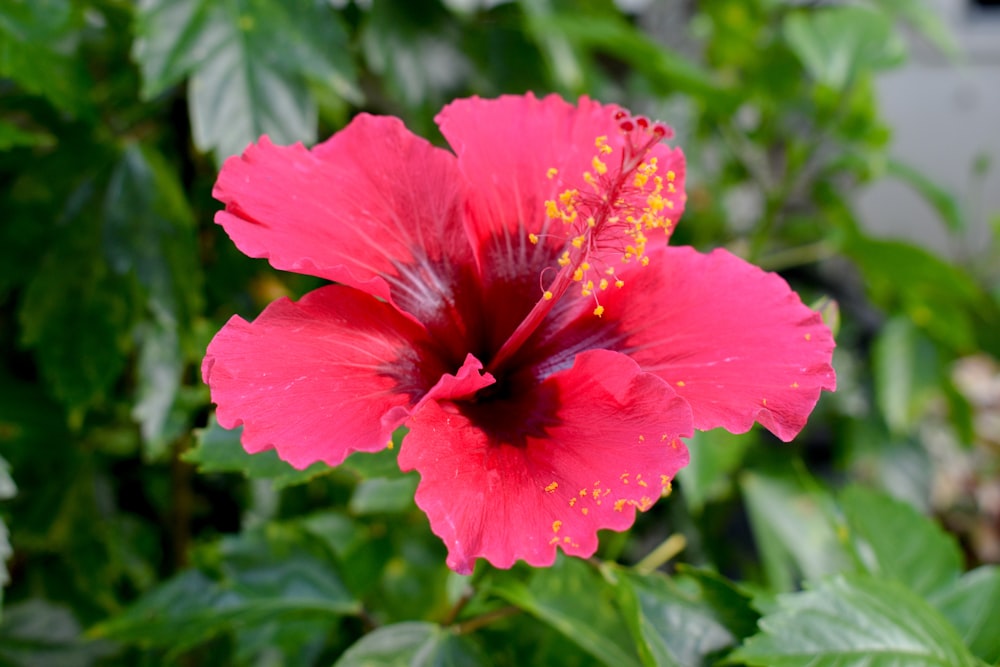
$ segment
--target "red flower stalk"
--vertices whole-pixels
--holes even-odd
[[[337,466],[350,452],[382,450],[400,425],[410,428],[399,454],[400,467],[421,473],[416,500],[449,550],[448,566],[468,574],[479,557],[506,568],[520,558],[535,566],[552,564],[557,549],[586,558],[596,551],[598,529],[625,530],[661,496],[689,456],[680,438],[717,426],[743,433],[756,421],[787,441],[801,430],[822,389],[834,390],[831,333],[781,279],[720,250],[707,255],[665,244],[685,204],[683,153],[666,145],[670,128],[584,98],[574,106],[554,96],[540,100],[531,96],[456,100],[436,118],[454,154],[414,136],[396,119],[363,114],[316,148],[274,146],[266,137],[224,164],[213,194],[227,206],[216,218],[243,253],[268,259],[275,268],[327,278],[336,284],[315,290],[296,302],[279,298],[251,323],[233,316],[208,347],[203,369],[222,427],[244,426],[242,442],[250,453],[272,448],[296,468],[320,461]]]

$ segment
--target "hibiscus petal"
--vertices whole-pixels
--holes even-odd
[[[619,106],[603,105],[583,96],[575,106],[552,94],[540,100],[530,93],[524,96],[505,96],[495,99],[472,98],[457,100],[446,106],[436,118],[441,130],[457,154],[459,167],[468,185],[469,235],[474,241],[485,290],[484,299],[492,305],[491,316],[497,325],[486,334],[495,334],[488,344],[497,348],[542,295],[544,282],[551,280],[556,259],[568,243],[568,226],[547,216],[545,201],[558,199],[559,194],[571,188],[590,192],[583,173],[595,170],[592,161],[599,152],[594,140],[603,136],[615,153],[604,156],[609,168],[621,163],[621,151],[625,140],[614,117]],[[658,159],[660,174],[675,173],[664,199],[675,222],[683,213],[685,164],[682,152],[660,142],[647,155]],[[665,233],[649,234],[665,244]],[[532,243],[528,234],[537,234],[539,243]]]
[[[604,159],[613,169],[625,140],[614,117],[620,106],[601,104],[582,96],[574,106],[554,94],[540,100],[530,93],[523,96],[505,96],[488,100],[475,97],[457,100],[446,106],[436,118],[442,132],[458,156],[459,166],[475,197],[470,201],[472,237],[480,240],[491,239],[496,248],[513,259],[530,256],[537,248],[526,241],[528,232],[543,234],[550,221],[545,214],[545,201],[555,199],[566,187],[586,188],[583,172],[594,171],[592,160],[599,153],[594,140],[604,136],[614,153]],[[667,196],[675,206],[676,220],[683,212],[684,159],[682,152],[660,143],[648,155],[657,158],[661,172],[674,171],[676,192]],[[556,169],[556,177],[549,177],[549,169]]]
[[[337,466],[351,451],[376,451],[385,447],[393,431],[402,424],[415,400],[431,386],[443,372],[430,348],[425,331],[390,305],[360,291],[343,286],[328,286],[311,292],[296,303],[284,298],[271,303],[253,323],[234,316],[213,338],[201,368],[205,382],[210,385],[219,423],[227,429],[243,425],[242,443],[250,454],[275,447],[280,457],[299,469],[317,461]]]
[[[636,509],[647,510],[667,487],[674,474],[689,461],[687,451],[678,438],[691,435],[690,409],[661,378],[642,372],[628,357],[602,349],[579,354],[573,367],[549,377],[521,400],[546,412],[535,417],[545,423],[544,432],[528,433],[519,443],[478,426],[462,403],[426,402],[407,423],[410,428],[398,459],[403,470],[417,469],[421,476],[415,500],[429,518],[432,530],[444,541],[449,551],[448,566],[460,573],[469,574],[479,557],[505,569],[519,558],[536,567],[553,563],[557,546],[570,554],[587,557],[596,551],[598,529],[626,530],[633,523]]]
[[[359,288],[387,299],[429,326],[454,329],[455,302],[473,297],[459,293],[476,283],[470,245],[462,219],[461,184],[453,155],[410,133],[398,119],[361,114],[333,137],[309,151],[300,144],[278,147],[264,137],[238,157],[230,157],[224,164],[212,195],[227,205],[215,217],[242,251],[252,257],[266,257],[275,268],[314,275]]]
[[[705,255],[688,247],[672,247],[653,253],[649,267],[632,269],[626,276],[625,288],[607,292],[605,318],[615,322],[618,331],[630,334],[613,347],[633,357],[645,371],[659,375],[691,404],[696,429],[723,427],[734,433],[746,432],[755,420],[786,442],[801,431],[822,390],[835,390],[835,376],[831,363],[835,341],[819,315],[805,306],[780,276],[764,271],[721,249]]]

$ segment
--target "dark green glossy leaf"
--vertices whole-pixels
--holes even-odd
[[[335,664],[335,667],[471,667],[491,664],[470,640],[432,623],[414,622],[405,622],[379,628],[363,637],[346,651]]]
[[[314,463],[304,470],[298,470],[280,459],[274,449],[251,455],[244,450],[240,442],[242,427],[230,430],[221,428],[213,416],[207,428],[197,431],[197,445],[183,454],[182,459],[197,465],[199,470],[204,473],[219,472],[239,472],[251,479],[267,479],[272,481],[274,488],[278,489],[303,483],[329,472],[331,468],[321,463]]]
[[[560,556],[553,567],[535,570],[528,585],[506,577],[496,584],[492,592],[524,610],[551,626],[600,661],[612,667],[637,667],[641,664],[634,645],[627,640],[629,633],[628,626],[616,604],[617,591],[593,567],[577,559]]]
[[[976,656],[990,664],[1000,663],[1000,615],[1000,569],[996,566],[983,566],[967,573],[950,586],[930,596],[930,601],[958,630],[964,642]]]
[[[850,86],[862,71],[879,69],[899,63],[904,55],[904,44],[893,31],[891,19],[883,12],[859,5],[840,5],[790,13],[785,18],[783,29],[786,40],[814,79],[840,92]]]
[[[176,654],[232,630],[269,625],[283,618],[287,623],[300,618],[326,622],[327,629],[342,616],[357,613],[359,606],[340,579],[333,563],[319,544],[292,526],[270,525],[222,541],[200,556],[206,570],[188,570],[152,590],[124,611],[91,629],[89,635],[145,646],[166,648]],[[218,570],[213,577],[207,570]]]
[[[735,638],[719,620],[714,609],[708,604],[697,585],[682,587],[693,582],[685,581],[681,584],[658,573],[644,575],[609,568],[608,573],[614,583],[625,618],[644,664],[651,667],[694,667],[704,664],[707,656],[732,646]]]
[[[737,638],[741,639],[757,632],[757,621],[760,615],[752,606],[752,596],[740,588],[737,584],[715,571],[702,568],[696,568],[682,563],[677,566],[678,574],[695,583],[700,591],[700,596],[704,603],[714,611],[714,617]]]
[[[20,312],[22,342],[34,349],[42,372],[55,396],[71,407],[84,408],[99,401],[123,371],[130,346],[130,327],[134,317],[134,295],[127,280],[110,272],[97,249],[90,220],[74,219],[72,229],[64,228],[27,288]]]
[[[749,639],[732,657],[747,664],[768,667],[843,667],[862,664],[869,667],[976,667],[980,664],[968,651],[953,627],[924,600],[898,583],[861,575],[826,580],[803,592],[780,596],[775,610],[760,620],[761,633]]]
[[[220,3],[209,0],[145,0],[138,10],[134,54],[143,72],[143,95],[149,98],[190,75],[189,104],[195,141],[202,150],[213,150],[219,159],[241,152],[248,143],[267,133],[276,143],[315,142],[317,109],[306,85],[311,82],[338,92],[342,97],[359,101],[353,64],[348,54],[347,35],[336,12],[330,6],[308,0],[242,0]]]
[[[879,493],[852,485],[841,494],[840,503],[853,538],[858,541],[857,548],[861,560],[873,576],[899,581],[918,594],[926,596],[940,591],[954,582],[962,572],[962,556],[954,539],[929,518],[921,515],[910,505]]]

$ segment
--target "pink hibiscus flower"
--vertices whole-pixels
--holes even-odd
[[[227,206],[216,218],[243,253],[268,259],[274,267],[333,280],[296,302],[279,298],[251,323],[234,316],[209,345],[203,368],[222,427],[243,426],[242,443],[252,453],[272,448],[291,465],[338,464],[351,452],[382,450],[398,427],[410,428],[397,458],[401,467],[421,474],[415,500],[448,548],[448,566],[469,574],[478,557],[507,568],[520,558],[537,567],[553,563],[557,549],[585,558],[596,551],[598,529],[625,530],[668,489],[673,476],[689,459],[681,439],[697,428],[745,432],[757,421],[785,441],[798,434],[823,389],[834,389],[831,333],[781,280],[720,249],[707,255],[665,243],[685,205],[683,153],[666,145],[670,128],[584,98],[576,104],[528,95],[455,101],[436,118],[454,154],[411,134],[396,118],[362,115],[316,148],[274,146],[266,137],[225,163],[213,194]]]

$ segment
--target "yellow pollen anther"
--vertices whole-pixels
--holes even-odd
[[[582,268],[577,268],[574,273],[573,276],[573,280],[576,281],[582,281],[584,273]]]
[[[600,317],[602,316],[605,310],[604,306],[599,305],[594,309],[593,313],[595,316]]]
[[[550,291],[546,290],[543,294],[543,299],[546,300],[551,300],[554,296],[554,294]]]
[[[582,488],[579,492],[579,496],[582,497],[586,497],[587,493],[588,495],[588,491],[586,488]]]
[[[592,160],[592,165],[594,169],[598,175],[604,175],[607,171],[607,167],[605,163],[600,160],[599,156],[595,156]]]
[[[792,388],[799,388],[800,385],[797,382],[793,382],[791,385]]]
[[[556,168],[552,167],[547,170],[546,174],[547,178],[551,180],[552,179],[557,175],[558,171]]]
[[[553,532],[558,533],[563,523],[559,520],[557,520],[553,522],[552,527]]]
[[[547,216],[551,218],[560,218],[562,214],[561,213],[556,202],[548,199],[545,203]]]
[[[535,244],[539,243],[539,237],[535,234],[530,232],[528,236],[530,243]]]
[[[641,259],[641,264],[644,266],[648,266],[650,260],[648,256],[643,256]]]
[[[558,260],[559,266],[567,266],[571,263],[569,251],[565,251]]]
[[[682,387],[686,386],[686,383],[683,381],[677,381],[676,384],[677,386]]]
[[[571,497],[569,501],[569,506],[572,507],[576,504],[577,498],[575,497]]]
[[[607,279],[603,278],[602,278],[599,283],[598,285],[599,289],[603,291],[607,289],[609,285],[609,281]]]
[[[394,444],[392,440],[390,439],[389,438],[386,445],[389,450],[391,450],[394,448]]]
[[[620,280],[616,280],[615,284],[616,288],[621,288],[624,286],[625,282],[619,279]]]
[[[588,227],[592,228],[596,227],[596,222],[595,217],[591,216],[587,218],[587,221]]]
[[[804,338],[806,341],[810,341],[811,339],[811,333],[806,333],[805,335],[804,333]]]
[[[587,237],[581,235],[572,239],[571,244],[577,249],[581,248],[583,244]]]
[[[615,501],[614,506],[615,511],[622,512],[624,507],[628,501],[625,499],[619,499]]]
[[[671,170],[668,170],[666,176],[668,181],[672,182],[675,180],[676,176],[675,172]]]
[[[545,487],[545,491],[548,493],[551,493],[555,491],[558,487],[558,483],[554,481]]]

